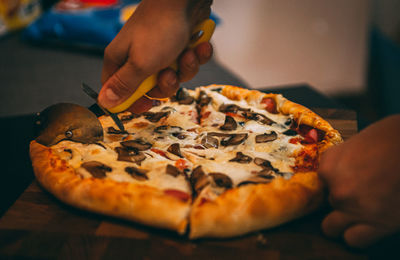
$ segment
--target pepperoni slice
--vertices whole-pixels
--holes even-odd
[[[187,193],[179,190],[173,189],[168,189],[163,191],[165,192],[164,193],[171,196],[181,200],[185,202],[189,200],[190,199],[190,195]]]
[[[265,105],[265,109],[269,112],[274,114],[277,113],[276,104],[275,100],[273,98],[267,97],[269,98],[263,98],[261,102],[261,104],[264,104]]]

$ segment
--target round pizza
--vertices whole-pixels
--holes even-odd
[[[227,85],[211,85],[193,90],[179,89],[176,95],[162,102],[147,112],[136,114],[124,112],[117,115],[124,125],[125,131],[119,130],[109,115],[98,118],[103,131],[94,142],[71,140],[72,132],[67,130],[54,144],[46,146],[38,139],[31,142],[30,153],[36,178],[41,185],[60,200],[78,208],[129,220],[146,225],[173,230],[181,234],[188,233],[189,238],[210,237],[231,237],[262,229],[273,227],[307,214],[319,206],[323,198],[323,188],[317,173],[320,156],[330,146],[343,142],[341,136],[329,123],[307,108],[290,101],[278,94],[269,94]]]

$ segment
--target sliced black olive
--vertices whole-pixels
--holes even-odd
[[[218,148],[219,144],[219,143],[218,139],[215,138],[211,136],[207,135],[206,136],[202,138],[201,143],[204,147],[209,148]]]
[[[97,161],[90,161],[82,164],[81,167],[88,171],[94,178],[99,178],[101,179],[106,177],[106,172],[111,172],[112,170],[112,168],[104,164]]]
[[[121,116],[120,120],[123,122],[127,122],[135,118],[141,117],[140,116],[139,114],[131,113],[133,114],[125,115]]]
[[[171,145],[170,145],[168,149],[166,150],[169,152],[182,158],[183,158],[182,153],[181,155],[180,147],[179,143],[175,143]]]
[[[246,140],[248,136],[248,134],[246,133],[243,133],[239,134],[231,134],[231,136],[227,139],[221,141],[221,145],[226,146],[232,145],[236,145],[240,144]]]
[[[229,112],[233,113],[237,113],[239,111],[250,111],[250,109],[246,109],[239,106],[235,104],[223,104],[219,107],[219,111],[225,113]]]
[[[291,126],[293,122],[294,121],[290,118],[288,118],[285,122],[284,124],[287,126]]]
[[[147,175],[146,176],[147,171],[143,169],[140,169],[135,167],[129,166],[131,167],[126,167],[125,170],[129,175],[135,179],[140,181],[144,181],[149,179]]]
[[[207,176],[202,169],[202,167],[201,166],[197,166],[192,172],[192,173],[190,176],[190,182],[192,186],[194,192],[198,193],[197,194],[206,186],[210,183],[210,182]]]
[[[219,128],[222,130],[236,130],[237,126],[237,124],[233,117],[226,115],[224,125],[223,125]]]
[[[108,127],[107,129],[107,133],[110,134],[128,134],[128,133],[127,131],[123,131],[116,129],[113,127]]]
[[[216,173],[208,173],[210,174],[208,175],[212,177],[215,184],[220,187],[227,188],[227,189],[232,188],[233,184],[233,183],[230,177],[224,174],[215,172]]]
[[[239,125],[243,127],[245,124],[246,123],[242,121],[237,123],[239,124]]]
[[[283,134],[289,136],[296,136],[298,134],[295,130],[289,129],[285,131],[284,130]]]
[[[275,131],[271,131],[270,133],[266,133],[262,134],[256,136],[255,139],[256,143],[262,143],[269,142],[273,141],[277,139],[277,135]]]
[[[171,134],[173,135],[171,136],[173,136],[181,140],[185,139],[187,136],[185,134],[176,132]]]
[[[166,168],[166,173],[174,177],[176,177],[181,174],[182,174],[181,170],[180,172],[179,169],[172,165],[168,164]]]
[[[271,182],[271,179],[265,178],[261,176],[252,176],[247,179],[239,183],[238,186],[241,186],[251,184],[258,184],[267,183]]]
[[[135,149],[139,151],[142,151],[150,149],[152,146],[153,145],[141,139],[136,139],[134,140],[130,140],[121,142],[121,145],[129,149]]]
[[[204,91],[200,91],[198,99],[196,100],[197,104],[201,107],[207,105],[211,102],[212,98],[207,95]]]
[[[254,160],[254,163],[259,166],[263,167],[265,169],[270,170],[274,170],[274,168],[269,160],[264,159],[256,157]]]
[[[252,160],[252,158],[250,156],[246,155],[241,152],[237,152],[236,156],[232,159],[228,161],[232,162],[236,162],[246,164],[250,163]]]
[[[149,121],[154,123],[158,122],[161,118],[166,117],[168,116],[170,112],[168,111],[164,111],[166,112],[144,112],[143,114],[145,117],[145,119],[149,120]]]
[[[211,89],[211,91],[218,92],[219,94],[222,90],[222,88],[214,88],[216,89]]]

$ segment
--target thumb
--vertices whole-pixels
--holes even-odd
[[[114,107],[118,105],[124,101],[132,95],[139,85],[148,75],[142,70],[137,69],[132,66],[130,62],[126,62],[123,66],[112,75],[104,84],[101,89],[99,94],[98,101],[102,106],[106,108],[110,108]]]

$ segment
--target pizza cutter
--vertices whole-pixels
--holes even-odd
[[[94,143],[103,140],[103,129],[95,113],[84,107],[79,105],[68,103],[59,103],[49,107],[37,115],[35,123],[38,128],[39,134],[36,141],[44,145],[49,146],[53,145],[62,140],[69,140],[84,143]],[[110,112],[106,109],[97,104],[97,100],[98,94],[86,84],[82,82],[82,89],[86,94],[96,101],[95,107],[92,106],[93,109],[100,108],[101,111],[111,117],[121,132],[125,132],[125,129],[122,122],[121,122],[116,114]]]
[[[47,108],[37,115],[35,122],[39,135],[36,139],[36,141],[46,146],[51,146],[63,140],[68,140],[85,143],[94,143],[103,140],[103,129],[96,115],[88,109],[79,105],[68,103],[58,103]],[[122,103],[110,109],[105,109],[99,105],[102,110],[112,118],[122,132],[125,128],[115,113],[121,112],[129,108],[132,104],[149,91],[156,86],[157,80],[157,74],[153,74],[142,82],[141,84],[132,95]],[[194,48],[199,44],[210,40],[215,28],[214,20],[208,19],[194,28],[188,48]],[[97,104],[97,93],[84,83],[82,85],[84,92],[94,99]],[[178,68],[176,60],[170,67],[177,71]]]
[[[69,140],[84,143],[94,143],[103,140],[103,129],[96,115],[88,109],[80,105],[69,103],[59,103],[48,107],[41,112],[37,114],[35,122],[39,135],[35,140],[39,143],[46,146],[51,146],[63,140]]]

